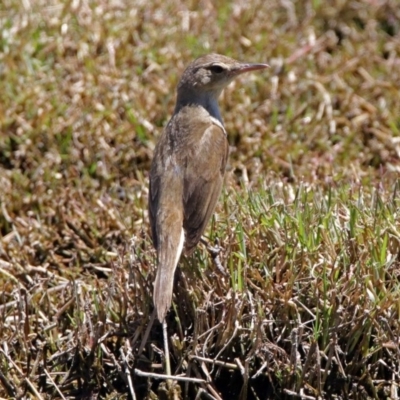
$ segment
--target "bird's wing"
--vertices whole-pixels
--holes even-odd
[[[174,150],[174,146],[171,146],[171,132],[173,125],[169,124],[163,133],[156,147],[150,173],[149,198],[148,206],[152,237],[155,249],[158,249],[158,243],[161,232],[159,232],[165,218],[173,218],[174,214],[179,213],[183,213],[182,201],[183,181],[183,173],[180,167],[178,158]]]
[[[186,241],[185,245],[186,251],[190,252],[198,243],[214,210],[221,191],[229,150],[229,145],[227,140],[225,131],[222,124],[213,122],[196,128],[202,130],[198,135],[191,136],[198,139],[191,145],[192,150],[187,159],[184,177],[183,199],[184,209],[184,217],[183,226],[186,232]]]
[[[153,298],[158,318],[161,322],[171,304],[174,274],[183,248],[184,239],[183,222],[183,206],[182,202],[183,192],[183,171],[179,163],[179,158],[173,142],[176,134],[173,130],[173,125],[169,123],[156,147],[150,174],[149,205],[149,212],[153,242],[157,252],[158,267],[154,287]]]
[[[162,147],[159,145],[157,145],[151,167],[150,173],[148,210],[151,229],[151,234],[154,246],[157,250],[158,245],[156,225],[157,212],[159,205],[160,190],[161,182],[161,177],[159,173],[159,169],[157,161],[157,151]],[[163,138],[161,136],[160,143]]]

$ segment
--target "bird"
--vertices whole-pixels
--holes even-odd
[[[213,213],[222,188],[229,151],[229,144],[218,104],[218,99],[224,88],[238,76],[246,72],[267,68],[268,64],[258,63],[243,63],[221,54],[207,54],[196,59],[187,66],[178,83],[175,109],[155,148],[149,176],[149,199],[148,208],[152,239],[157,255],[157,270],[154,285],[153,300],[158,320],[162,323],[172,302],[174,275],[183,249],[188,256],[192,253],[199,241]]]

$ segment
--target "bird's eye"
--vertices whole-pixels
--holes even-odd
[[[223,72],[224,70],[224,68],[222,66],[218,65],[213,65],[209,67],[209,70],[213,72],[218,74]]]

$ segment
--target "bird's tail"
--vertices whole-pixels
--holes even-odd
[[[156,277],[154,284],[153,300],[156,309],[157,317],[161,323],[164,320],[166,313],[171,305],[173,291],[174,273],[178,263],[183,248],[184,240],[184,231],[181,223],[177,223],[174,227],[169,226],[169,232],[158,236],[157,254],[158,258],[158,265]]]

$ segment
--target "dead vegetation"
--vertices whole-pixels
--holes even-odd
[[[4,0],[0,6],[0,324],[0,396],[4,398],[153,398],[157,398],[290,399],[398,399],[400,395],[400,237],[399,210],[400,10],[396,0],[240,2],[169,1],[74,1]],[[148,168],[155,142],[173,109],[176,82],[185,65],[198,55],[212,51],[272,66],[270,72],[245,78],[227,89],[220,103],[232,147],[227,185],[208,233],[210,242],[218,239],[222,269],[217,267],[202,245],[191,259],[182,258],[174,290],[174,303],[168,318],[173,373],[200,380],[193,382],[179,381],[172,394],[153,374],[163,373],[162,332],[156,321],[146,342],[142,343],[152,312],[152,284],[154,277],[154,253],[149,237],[146,206]]]

